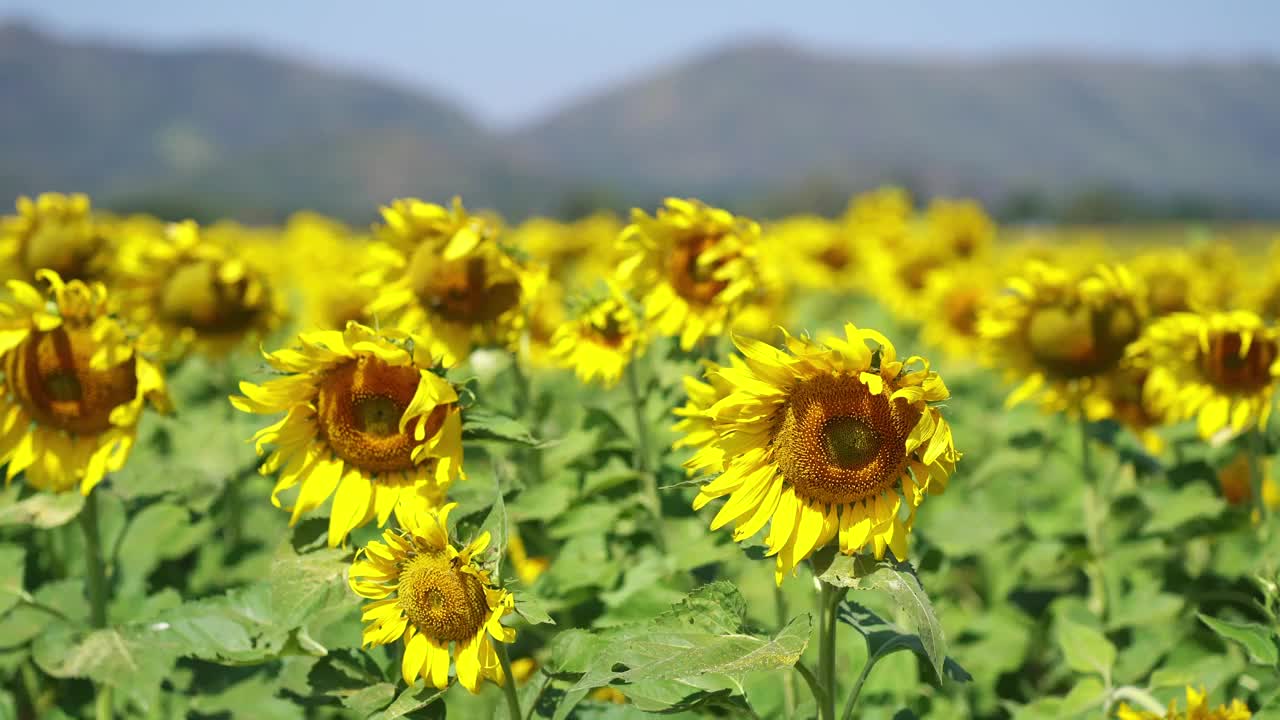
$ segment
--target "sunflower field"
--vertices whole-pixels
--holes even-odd
[[[24,196],[0,222],[0,375],[0,468],[0,718],[402,718],[611,720],[644,716],[806,719],[1280,718],[1280,491],[1272,475],[1279,438],[1267,425],[1280,366],[1280,243],[1267,228],[997,228],[977,202],[939,199],[919,206],[901,190],[886,188],[854,197],[843,216],[755,220],[691,199],[565,223],[541,217],[511,225],[495,214],[410,199],[390,201],[370,228],[300,212],[281,227],[176,222],[98,212],[84,195]]]

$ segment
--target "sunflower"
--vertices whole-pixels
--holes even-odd
[[[1112,379],[1105,386],[1112,417],[1136,436],[1149,453],[1157,455],[1164,451],[1166,444],[1164,439],[1156,430],[1167,423],[1167,418],[1152,402],[1146,387],[1151,376],[1150,370],[1135,366],[1132,362],[1122,362]]]
[[[1257,315],[1246,311],[1204,313],[1176,313],[1159,319],[1150,325],[1129,351],[1135,365],[1151,372],[1145,390],[1153,406],[1174,420],[1197,418],[1199,435],[1207,439],[1227,427],[1237,434],[1256,426],[1264,427],[1271,410],[1271,401],[1275,380],[1280,374],[1280,338],[1274,328],[1266,325]]]
[[[534,368],[547,369],[559,367],[559,363],[553,353],[553,341],[556,333],[567,321],[567,314],[565,306],[565,291],[563,285],[551,277],[532,300],[527,312],[525,333],[521,347],[521,359]]]
[[[618,217],[612,212],[598,212],[567,224],[549,218],[535,217],[523,223],[511,231],[512,243],[537,261],[546,265],[554,279],[562,283],[570,283],[579,278],[604,277],[611,273],[620,259],[615,241],[622,226]]]
[[[786,275],[786,281],[799,287],[821,290],[847,291],[853,289],[860,269],[860,251],[854,240],[854,234],[843,225],[818,216],[800,215],[790,217],[767,226],[763,232],[762,252],[768,256],[768,265],[780,267]]]
[[[992,361],[1023,382],[1007,397],[1007,407],[1039,395],[1043,407],[1048,411],[1082,412],[1090,420],[1100,420],[1114,415],[1109,390],[1129,344],[1139,336],[1146,313],[1144,295],[1139,284],[1123,266],[1097,265],[1093,270],[1081,273],[1031,260],[1021,276],[1009,279],[1006,290],[984,308],[978,323],[979,332],[987,342]]]
[[[673,442],[673,448],[692,447],[700,450],[684,464],[688,474],[716,474],[724,471],[724,453],[716,446],[719,436],[717,427],[709,411],[718,402],[732,393],[734,386],[721,373],[722,367],[711,360],[702,360],[704,381],[692,376],[686,376],[682,379],[688,402],[684,406],[673,411],[681,420],[672,426],[672,431],[684,435]],[[730,368],[739,373],[750,372],[739,355],[729,355]]]
[[[371,246],[364,237],[357,236],[350,228],[329,218],[312,213],[298,213],[290,217],[283,231],[280,245],[287,251],[287,261],[280,264],[293,271],[287,281],[303,295],[300,327],[304,330],[341,330],[352,320],[371,327],[375,319],[364,310],[377,296],[377,285],[364,281],[369,275],[388,270],[393,260],[385,248]]]
[[[7,482],[25,470],[26,481],[36,488],[62,493],[78,485],[86,496],[109,472],[121,470],[134,444],[137,424],[146,403],[164,411],[169,408],[162,372],[140,354],[144,341],[129,336],[110,310],[106,288],[100,283],[86,284],[76,279],[66,283],[52,270],[37,271],[37,279],[48,286],[44,293],[18,279],[7,282],[13,300],[0,304],[0,361],[4,369],[4,395],[0,405],[3,421],[0,432],[0,463],[7,464]]]
[[[606,295],[599,299],[586,301],[573,313],[571,318],[557,329],[552,338],[552,352],[563,367],[572,369],[582,383],[588,384],[598,377],[606,388],[616,384],[631,361],[644,350],[647,340],[641,320],[633,309],[630,299],[615,285],[611,284]]]
[[[89,196],[82,194],[43,193],[34,200],[24,195],[16,200],[17,215],[0,217],[0,276],[16,278],[28,282],[35,282],[38,270],[50,269],[66,280],[103,280],[110,268],[108,243],[92,212]]]
[[[837,538],[841,552],[853,555],[869,545],[878,558],[889,548],[899,560],[907,558],[907,537],[925,493],[942,493],[960,455],[954,448],[950,427],[931,403],[950,396],[942,380],[919,356],[899,361],[894,346],[878,333],[846,325],[844,338],[831,338],[826,344],[788,335],[786,352],[760,342],[734,337],[745,366],[712,370],[731,390],[701,415],[710,432],[691,422],[690,433],[701,432],[699,450],[686,466],[697,468],[723,467],[723,472],[702,487],[692,506],[699,510],[715,498],[729,496],[710,524],[713,530],[733,522],[735,541],[746,540],[768,525],[767,555],[775,555],[777,583],[816,549]],[[704,393],[701,403],[719,393]]]
[[[950,267],[930,275],[924,288],[924,299],[928,308],[922,315],[921,337],[927,343],[944,351],[953,361],[977,362],[982,356],[983,342],[978,330],[978,319],[983,309],[996,295],[999,286],[988,266],[980,263],[965,263]]]
[[[129,238],[122,249],[119,272],[122,289],[131,315],[137,324],[157,327],[165,337],[173,355],[192,350],[207,355],[222,355],[261,339],[281,325],[286,314],[285,297],[270,281],[266,262],[234,244],[234,233],[228,226],[209,234],[192,220],[168,225],[161,236],[146,235]]]
[[[1215,709],[1209,706],[1206,692],[1202,688],[1198,691],[1187,685],[1186,692],[1186,700],[1187,708],[1185,712],[1180,712],[1177,707],[1177,700],[1171,701],[1165,714],[1161,714],[1143,710],[1134,710],[1122,701],[1117,712],[1117,720],[1249,720],[1252,715],[1246,704],[1234,698],[1229,705],[1220,705]]]
[[[525,312],[546,280],[545,269],[521,261],[498,242],[497,222],[468,214],[457,198],[450,209],[416,200],[399,200],[382,210],[384,224],[375,229],[375,237],[396,253],[392,272],[367,280],[380,287],[376,299],[366,307],[366,312],[409,332],[420,334],[430,345],[432,352],[451,364],[465,360],[476,346],[516,349],[525,321]]]
[[[926,210],[924,219],[930,243],[938,247],[940,251],[958,260],[971,260],[983,257],[990,249],[996,234],[996,227],[990,217],[977,201],[939,198],[932,201]]]
[[[1209,310],[1217,308],[1216,303],[1222,298],[1215,273],[1200,264],[1195,256],[1183,249],[1165,247],[1148,250],[1133,257],[1125,263],[1146,289],[1151,317],[1157,317],[1177,312]]]
[[[393,511],[401,521],[419,506],[439,506],[450,483],[462,475],[461,417],[457,389],[437,373],[425,346],[398,332],[377,332],[352,321],[344,331],[318,331],[299,335],[300,347],[265,354],[268,364],[285,375],[259,385],[240,383],[241,396],[231,396],[231,403],[240,411],[263,414],[287,413],[283,419],[255,433],[254,439],[259,455],[268,443],[276,446],[260,469],[264,475],[279,472],[271,500],[281,508],[280,493],[296,485],[301,487],[292,511],[291,524],[333,495],[328,536],[330,546],[340,545],[349,533],[376,516],[379,527],[385,524]]]
[[[490,535],[486,531],[460,551],[449,542],[446,517],[457,503],[450,503],[437,510],[426,510],[401,517],[404,531],[386,530],[381,541],[372,541],[357,554],[350,571],[350,586],[359,596],[375,601],[364,606],[362,619],[368,623],[363,632],[363,646],[384,645],[403,638],[405,645],[400,669],[407,684],[413,685],[419,676],[442,691],[448,686],[451,644],[458,682],[475,694],[484,678],[503,685],[504,679],[493,642],[512,643],[516,630],[503,626],[500,619],[514,609],[514,595],[493,585],[489,574],[476,559],[489,545]]]
[[[619,234],[619,242],[629,255],[618,267],[619,278],[642,299],[647,319],[659,334],[678,337],[682,349],[690,351],[701,338],[723,334],[732,319],[759,289],[758,264],[759,226],[754,221],[694,200],[668,198],[654,217],[638,209],[633,210],[631,223]]]
[[[1248,450],[1242,450],[1236,454],[1232,460],[1218,471],[1218,479],[1223,498],[1231,505],[1247,505],[1253,502],[1253,491]],[[1261,459],[1263,477],[1262,500],[1271,511],[1280,509],[1280,487],[1272,477],[1270,463],[1265,459]]]
[[[868,250],[878,249],[889,250],[897,249],[906,243],[913,211],[913,204],[910,196],[904,189],[890,186],[863,193],[853,197],[840,222],[850,234],[852,240],[858,247]]]
[[[515,571],[516,575],[526,586],[531,585],[549,568],[550,562],[548,558],[543,556],[529,556],[524,543],[514,523],[509,530],[506,557],[510,562]]]

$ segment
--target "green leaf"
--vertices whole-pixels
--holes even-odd
[[[41,492],[12,504],[7,504],[0,508],[0,526],[15,525],[27,525],[42,529],[48,529],[61,526],[69,522],[77,516],[83,506],[84,498],[79,492],[51,493]]]
[[[1197,617],[1218,635],[1223,638],[1237,643],[1245,648],[1252,663],[1275,667],[1280,661],[1280,652],[1277,648],[1275,632],[1271,629],[1256,623],[1242,623],[1217,619],[1197,612]]]
[[[523,593],[517,596],[514,609],[526,622],[532,625],[545,624],[555,624],[554,620],[549,615],[541,601],[527,593]]]
[[[1059,617],[1056,623],[1055,634],[1057,642],[1063,653],[1068,666],[1077,672],[1098,674],[1105,679],[1109,679],[1116,660],[1116,648],[1102,632],[1065,617]]]
[[[179,653],[173,646],[156,641],[153,633],[142,627],[114,628],[95,630],[85,633],[76,631],[66,624],[59,624],[41,635],[33,644],[32,652],[36,663],[49,675],[60,678],[88,678],[97,682],[117,687],[125,687],[141,682],[158,683],[168,673]]]
[[[24,586],[25,561],[26,549],[20,546],[12,545],[0,545],[0,615],[7,612],[28,596]]]
[[[843,601],[839,608],[836,619],[851,626],[863,636],[867,644],[868,656],[878,660],[897,651],[910,651],[930,665],[934,670],[938,683],[942,683],[944,678],[959,682],[969,682],[973,677],[957,662],[949,657],[940,658],[936,664],[919,635],[905,632],[881,618],[869,609],[855,602]]]
[[[907,619],[909,633],[916,636],[924,656],[930,663],[939,682],[945,678],[944,665],[947,652],[947,645],[943,629],[935,614],[932,604],[912,566],[906,562],[893,562],[889,560],[877,560],[865,555],[850,556],[829,551],[815,557],[814,565],[820,580],[831,585],[859,590],[877,590],[886,594],[895,606],[901,610]]]
[[[541,443],[533,436],[527,426],[515,419],[482,410],[471,409],[464,412],[462,436],[463,440],[480,441],[495,441],[535,447]]]
[[[1142,499],[1150,511],[1148,521],[1143,529],[1145,533],[1158,534],[1170,532],[1191,521],[1203,518],[1213,517],[1221,513],[1226,506],[1222,498],[1206,484],[1196,482],[1177,489],[1168,489],[1153,487],[1143,493]]]
[[[594,633],[576,629],[558,635],[552,643],[551,671],[574,681],[568,693],[625,682],[624,692],[643,710],[659,710],[697,705],[709,700],[703,694],[716,694],[728,690],[740,695],[742,676],[747,672],[792,667],[807,646],[812,628],[809,614],[795,618],[773,637],[751,634],[745,623],[746,604],[740,592],[730,583],[721,581],[698,588],[657,618],[646,622],[630,623]]]
[[[369,715],[367,720],[394,720],[404,717],[421,709],[430,707],[432,709],[417,717],[428,718],[443,717],[445,704],[436,701],[440,701],[445,693],[429,685],[418,685],[406,689],[387,707],[383,710]]]

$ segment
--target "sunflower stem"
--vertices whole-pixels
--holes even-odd
[[[1099,478],[1095,474],[1093,465],[1088,421],[1082,410],[1079,422],[1080,438],[1081,467],[1084,478],[1083,511],[1087,547],[1090,555],[1085,568],[1089,581],[1089,608],[1096,616],[1105,617],[1107,602],[1107,590],[1102,558],[1104,551],[1102,526],[1104,518],[1106,500],[1102,497]]]
[[[872,669],[882,656],[878,655],[869,655],[865,663],[848,696],[841,715],[842,720],[851,720],[853,711],[862,689],[869,676]]]
[[[84,505],[79,517],[85,543],[86,575],[91,613],[91,621],[94,628],[105,628],[107,624],[107,585],[105,564],[102,551],[99,521],[97,492],[90,492],[85,499]],[[110,720],[112,713],[111,687],[101,684],[96,687],[95,713],[98,720]]]
[[[790,674],[783,674],[784,716],[789,719],[794,716],[796,704],[794,677]],[[781,585],[774,583],[774,595],[777,627],[780,631],[787,623],[789,614],[785,595],[782,590]]]
[[[627,366],[625,371],[636,431],[635,465],[643,484],[647,502],[656,524],[655,538],[660,551],[665,551],[665,531],[663,514],[656,476],[650,469],[649,465],[651,448],[648,428],[644,415],[644,401],[640,388],[636,366],[638,362],[634,359]]]
[[[845,593],[845,589],[837,588],[825,582],[820,582],[821,587],[819,603],[820,623],[819,652],[819,677],[823,692],[820,717],[824,720],[835,720],[835,699],[838,689],[836,679],[835,663],[838,622],[836,616],[837,608]]]
[[[520,708],[516,684],[506,643],[502,642],[496,642],[499,662],[504,674],[505,680],[503,687],[506,702],[511,720],[524,720]]]
[[[813,671],[800,660],[798,660],[793,667],[801,676],[807,684],[819,710],[826,707],[825,694],[820,682],[815,675]]]
[[[1265,475],[1262,469],[1262,464],[1265,453],[1263,439],[1260,429],[1256,426],[1248,432],[1248,444],[1247,453],[1249,468],[1250,483],[1253,494],[1254,501],[1258,514],[1260,526],[1265,534],[1268,527],[1270,512],[1265,500]]]
[[[511,356],[511,370],[515,381],[516,391],[516,413],[518,417],[528,423],[533,434],[537,437],[538,431],[533,402],[532,383],[521,366],[518,354],[513,352]],[[535,448],[526,448],[518,453],[520,458],[527,467],[535,484],[540,485],[544,479],[541,452]]]

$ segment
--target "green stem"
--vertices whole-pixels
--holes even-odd
[[[784,705],[784,717],[789,718],[794,716],[796,704],[794,677],[790,674],[784,674],[782,679],[783,683]],[[779,630],[787,625],[789,614],[785,595],[780,585],[773,583],[776,617],[776,625]]]
[[[535,437],[539,436],[533,404],[532,384],[528,376],[524,372],[517,354],[511,353],[511,370],[515,381],[516,391],[516,413],[518,417],[528,423]],[[535,485],[541,485],[544,477],[541,452],[535,448],[527,448],[517,453],[527,467]]]
[[[1249,466],[1250,482],[1253,493],[1255,506],[1259,514],[1260,526],[1265,534],[1270,518],[1270,512],[1265,501],[1264,487],[1265,483],[1265,474],[1262,469],[1262,463],[1265,453],[1261,431],[1256,426],[1248,432],[1248,443],[1247,454]]]
[[[826,694],[822,687],[820,682],[812,670],[805,665],[802,661],[798,660],[793,667],[801,676],[805,681],[808,686],[817,706],[820,710],[826,707]]]
[[[864,685],[869,676],[872,669],[881,656],[878,655],[869,655],[847,699],[841,716],[843,720],[850,720],[857,700]]]
[[[644,415],[644,400],[641,394],[636,368],[637,362],[634,358],[625,371],[636,431],[635,465],[640,475],[647,503],[656,525],[655,536],[659,551],[666,551],[664,520],[660,495],[658,489],[656,475],[649,469],[650,447],[649,431]]]
[[[85,543],[86,573],[90,603],[92,625],[96,628],[105,628],[107,624],[107,612],[108,592],[105,564],[102,551],[98,509],[98,491],[93,491],[87,496],[79,517]],[[111,687],[100,683],[96,690],[96,719],[101,720],[109,720],[112,716]]]
[[[835,662],[838,622],[836,618],[836,610],[844,592],[826,583],[821,583],[819,610],[821,615],[819,646],[819,680],[824,690],[824,702],[821,708],[821,717],[825,720],[835,720],[835,697],[838,691],[835,668]]]
[[[1141,706],[1148,711],[1163,716],[1168,709],[1145,690],[1131,686],[1122,686],[1112,690],[1107,700],[1107,706],[1106,710],[1109,715],[1110,707],[1116,700],[1129,700]]]
[[[511,663],[506,643],[497,642],[498,659],[505,677],[503,688],[509,713],[511,720],[523,720],[523,716],[520,710],[519,701],[516,685],[516,680],[512,672]]]
[[[1103,535],[1103,523],[1106,510],[1106,498],[1102,497],[1100,478],[1095,475],[1088,429],[1088,421],[1082,413],[1079,421],[1081,460],[1081,466],[1084,484],[1083,499],[1083,517],[1089,557],[1085,569],[1089,579],[1089,609],[1100,617],[1105,617],[1107,602],[1107,589],[1103,563],[1104,546]]]

